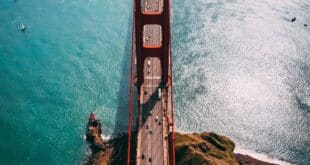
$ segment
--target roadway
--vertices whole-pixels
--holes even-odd
[[[138,138],[137,151],[137,165],[151,164],[158,165],[168,164],[168,131],[166,122],[165,111],[165,97],[162,97],[163,90],[158,90],[162,88],[161,86],[161,81],[162,73],[161,62],[159,58],[152,57],[148,57],[144,63],[144,82],[141,87],[140,99],[139,116]]]

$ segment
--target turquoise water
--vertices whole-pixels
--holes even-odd
[[[113,133],[116,119],[119,130],[125,130],[127,115],[127,91],[129,57],[128,53],[131,33],[131,1],[127,0],[120,3],[112,1],[84,1],[80,0],[70,1],[51,0],[47,1],[36,0],[28,1],[18,0],[17,2],[0,0],[0,101],[0,164],[78,164],[85,156],[86,147],[83,137],[89,113],[93,111],[100,117],[104,126],[105,134]],[[23,23],[28,27],[25,33],[19,32],[19,23]],[[123,114],[117,114],[117,110],[122,108]],[[116,118],[122,116],[122,121]],[[127,90],[120,94],[120,90]]]
[[[275,158],[300,164],[309,164],[310,100],[309,94],[310,48],[310,27],[303,27],[304,23],[310,24],[309,15],[310,4],[308,0],[276,1],[245,2],[236,0],[218,1],[179,1],[173,0],[172,12],[176,117],[177,129],[181,131],[214,131],[232,137],[239,147],[271,156]],[[70,1],[60,0],[0,0],[0,164],[79,164],[86,156],[87,146],[83,137],[89,112],[95,112],[103,122],[105,135],[126,130],[127,121],[129,56],[131,35],[131,0],[114,1],[102,0],[74,0]],[[24,34],[18,30],[20,23],[26,24],[27,30]],[[298,18],[293,24],[288,20],[294,16]]]

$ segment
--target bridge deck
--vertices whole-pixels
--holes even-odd
[[[167,139],[168,133],[165,115],[165,106],[164,102],[165,97],[160,97],[163,91],[158,89],[161,88],[161,79],[162,73],[161,62],[159,58],[150,57],[145,60],[144,65],[144,82],[141,87],[140,101],[141,103],[140,107],[139,120],[138,135],[137,158],[137,165],[150,164],[168,164],[168,141]]]

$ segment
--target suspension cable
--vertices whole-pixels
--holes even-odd
[[[134,39],[135,21],[135,10],[136,6],[134,1],[132,15],[132,30],[131,53],[130,75],[129,98],[129,106],[128,131],[128,139],[127,156],[127,165],[130,165],[131,155],[131,136],[132,120],[133,102],[133,82],[133,74],[134,67],[133,69],[134,63],[134,43]]]

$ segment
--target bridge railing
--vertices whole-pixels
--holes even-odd
[[[170,0],[166,0],[167,6],[167,16],[166,16],[168,28],[169,40],[169,72],[168,72],[170,80],[170,85],[168,95],[170,94],[170,103],[168,106],[170,105],[170,111],[171,129],[171,145],[170,152],[171,164],[174,165],[175,165],[176,162],[175,157],[175,146],[174,127],[174,103],[173,84],[173,76],[172,72],[173,68],[172,51],[172,46],[171,25],[170,20],[171,20],[170,16],[171,12],[170,13],[171,5]]]

